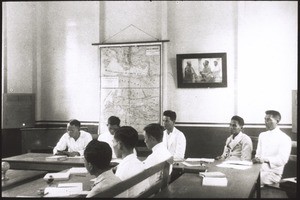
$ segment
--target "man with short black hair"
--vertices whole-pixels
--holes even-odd
[[[244,121],[242,117],[236,115],[231,118],[230,127],[231,135],[227,138],[222,155],[215,158],[218,160],[219,159],[234,160],[251,160],[253,147],[251,138],[249,136],[242,132],[244,124]]]
[[[279,112],[274,110],[267,110],[265,113],[265,123],[267,131],[259,134],[257,148],[255,158],[252,159],[253,163],[262,163],[261,171],[260,175],[261,179],[261,186],[273,184],[277,184],[280,182],[284,168],[284,167],[288,160],[291,152],[292,143],[291,142],[291,138],[286,134],[279,129],[278,124],[281,120],[281,116]]]
[[[176,118],[176,114],[175,112],[170,110],[166,110],[163,114],[163,125],[165,129],[164,133],[163,134],[163,142],[166,146],[169,151],[172,155],[174,159],[174,160],[179,159],[184,159],[185,155],[186,145],[186,139],[183,133],[176,128],[175,125]]]
[[[86,197],[92,197],[96,195],[106,189],[122,181],[121,180],[121,179],[116,176],[113,172],[110,166],[110,164],[112,157],[112,150],[109,145],[105,142],[101,142],[97,140],[92,140],[87,146],[84,152],[84,159],[85,163],[84,164],[88,172],[92,175],[96,176],[96,178],[93,185],[91,190],[87,195]]]
[[[141,172],[145,169],[143,163],[138,159],[136,154],[134,154],[134,149],[138,142],[138,133],[133,127],[129,126],[122,126],[115,132],[113,141],[113,145],[114,151],[117,157],[118,158],[122,158],[122,161],[118,164],[115,175],[121,179],[121,180],[125,180]],[[132,187],[128,191],[128,197],[132,198],[136,197],[150,187],[148,178],[143,181]]]
[[[81,123],[77,120],[75,119],[71,119],[67,125],[67,132],[62,136],[53,150],[53,154],[58,155],[66,155],[71,157],[83,155],[83,152],[86,146],[92,139],[92,138],[91,134],[82,130],[80,130],[80,127]]]
[[[116,131],[116,130],[120,128],[120,119],[118,117],[114,116],[111,116],[108,118],[107,125],[109,132],[101,133],[98,138],[99,141],[107,142],[109,144],[113,151],[112,156],[112,158],[116,158],[116,156],[113,147],[113,141],[114,135]]]

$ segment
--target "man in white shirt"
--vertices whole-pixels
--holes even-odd
[[[230,127],[231,134],[227,139],[224,147],[223,154],[220,156],[216,157],[217,161],[218,159],[235,160],[251,160],[253,147],[251,138],[247,135],[242,132],[244,121],[240,116],[234,116],[231,118]]]
[[[114,116],[110,116],[108,119],[107,125],[109,132],[101,133],[98,138],[99,141],[107,142],[109,144],[113,151],[112,156],[112,158],[116,158],[116,156],[113,147],[113,141],[114,135],[117,129],[120,128],[120,119],[118,117]]]
[[[115,175],[110,167],[110,163],[112,158],[112,150],[108,144],[104,142],[101,142],[97,140],[92,140],[87,146],[84,152],[84,164],[88,172],[92,175],[96,176],[96,178],[93,185],[91,191],[87,194],[87,198],[93,197],[107,188],[111,187],[116,184],[120,182],[122,180]],[[119,196],[118,194],[118,197],[127,197],[125,196]]]
[[[255,158],[252,159],[253,163],[262,163],[261,172],[260,177],[261,175],[261,186],[272,184],[276,184],[279,183],[284,169],[284,167],[288,160],[291,152],[291,138],[279,129],[277,126],[281,119],[281,116],[279,112],[274,110],[269,110],[265,112],[265,123],[267,131],[259,134],[257,148]]]
[[[91,134],[82,130],[80,130],[80,125],[81,125],[79,121],[75,119],[71,119],[67,125],[67,131],[60,139],[56,145],[53,150],[53,154],[58,155],[66,155],[71,157],[78,156],[82,156],[84,150],[87,145],[92,139],[92,138]],[[65,150],[68,149],[67,151]]]
[[[162,141],[163,135],[163,127],[159,124],[152,123],[152,124],[147,125],[144,129],[144,141],[147,147],[152,150],[152,152],[143,162],[146,168],[149,168],[155,165],[171,158],[172,158],[172,155],[163,143]],[[150,185],[151,185],[158,180],[159,176],[159,173],[158,173],[150,177],[149,176]],[[170,167],[170,173],[171,175],[172,168],[172,164]]]
[[[122,160],[117,167],[115,175],[121,179],[121,180],[125,180],[141,172],[145,169],[143,164],[137,157],[134,153],[134,149],[138,142],[138,133],[133,127],[129,126],[122,126],[115,132],[113,142],[113,147],[117,158],[122,158]],[[128,191],[128,197],[132,198],[136,197],[150,187],[149,180],[147,179],[143,181],[132,187]]]
[[[185,155],[186,145],[186,139],[183,133],[180,131],[175,127],[174,127],[176,119],[176,114],[175,112],[170,110],[166,110],[163,114],[163,125],[165,129],[163,137],[163,142],[166,146],[169,151],[172,155],[174,159],[175,160],[180,159],[184,159]]]

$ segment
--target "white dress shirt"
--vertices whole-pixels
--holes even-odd
[[[62,136],[53,150],[53,154],[56,154],[58,149],[59,150],[62,151],[68,148],[68,152],[79,152],[79,153],[82,157],[85,148],[87,145],[92,139],[92,138],[91,134],[82,130],[80,130],[80,134],[78,139],[75,142],[75,139],[71,137],[70,136],[68,132],[66,133]]]
[[[175,127],[174,127],[172,132],[169,135],[165,129],[163,137],[163,142],[167,147],[167,148],[172,155],[174,159],[184,159],[185,155],[186,145],[186,139],[183,133],[180,131]]]
[[[109,170],[104,172],[97,177],[94,182],[93,186],[91,190],[87,195],[86,197],[89,198],[94,196],[101,192],[107,188],[108,188],[122,181],[121,180],[121,179],[116,176],[111,169]],[[127,197],[125,196],[119,196],[119,195],[116,197]]]
[[[115,175],[121,179],[121,180],[125,180],[145,170],[143,163],[137,158],[137,156],[133,153],[122,159],[122,160],[117,167],[117,169]],[[150,187],[149,180],[147,179],[132,187],[128,190],[128,197],[133,198],[135,197],[146,190],[146,189]]]
[[[113,159],[116,158],[116,157],[113,146],[113,141],[114,135],[110,134],[109,132],[105,132],[105,133],[100,134],[98,138],[98,141],[100,141],[108,143],[112,150],[112,157]]]
[[[157,144],[152,148],[152,153],[143,161],[143,165],[144,163],[146,169],[151,167],[155,165],[171,158],[173,156],[162,142],[161,142]],[[150,185],[152,185],[159,179],[160,173],[158,173],[150,177],[149,178]],[[170,169],[169,174],[171,174],[172,170],[172,165],[170,165]]]
[[[275,183],[280,181],[284,168],[284,167],[288,160],[291,152],[291,138],[283,132],[277,127],[275,129],[260,133],[258,139],[258,143],[255,157],[263,159],[268,159],[270,163],[263,163],[261,169],[261,182],[264,184],[270,184]]]

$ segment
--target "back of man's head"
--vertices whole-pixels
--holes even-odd
[[[165,110],[167,111],[164,111],[163,115],[169,117],[170,117],[171,120],[174,121],[176,120],[176,113],[175,112],[170,110]]]
[[[144,128],[145,133],[149,136],[151,136],[156,139],[159,144],[161,142],[163,138],[163,133],[164,129],[160,124],[154,123],[152,123],[150,124],[145,127]]]
[[[277,123],[279,123],[281,119],[281,115],[278,111],[274,110],[267,110],[265,113],[265,114],[272,115],[273,118],[277,120]]]
[[[87,162],[91,163],[92,165],[98,167],[96,168],[104,170],[107,169],[109,167],[112,157],[112,150],[108,143],[99,141],[94,139],[90,142],[89,142],[84,151],[84,156]]]
[[[231,120],[233,120],[237,121],[240,126],[243,127],[244,125],[244,119],[241,117],[236,115],[232,117]]]
[[[110,116],[108,119],[108,124],[113,125],[121,126],[120,125],[120,119],[118,117],[114,116]]]
[[[114,137],[117,141],[121,141],[127,149],[132,149],[137,145],[138,141],[138,133],[133,127],[129,126],[123,126],[116,130]]]
[[[72,127],[73,125],[79,128],[80,128],[81,124],[78,120],[74,119],[71,119],[69,122],[69,123]]]

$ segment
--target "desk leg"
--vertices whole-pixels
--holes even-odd
[[[260,199],[261,198],[261,194],[260,181],[260,173],[259,173],[256,183],[256,197]]]

